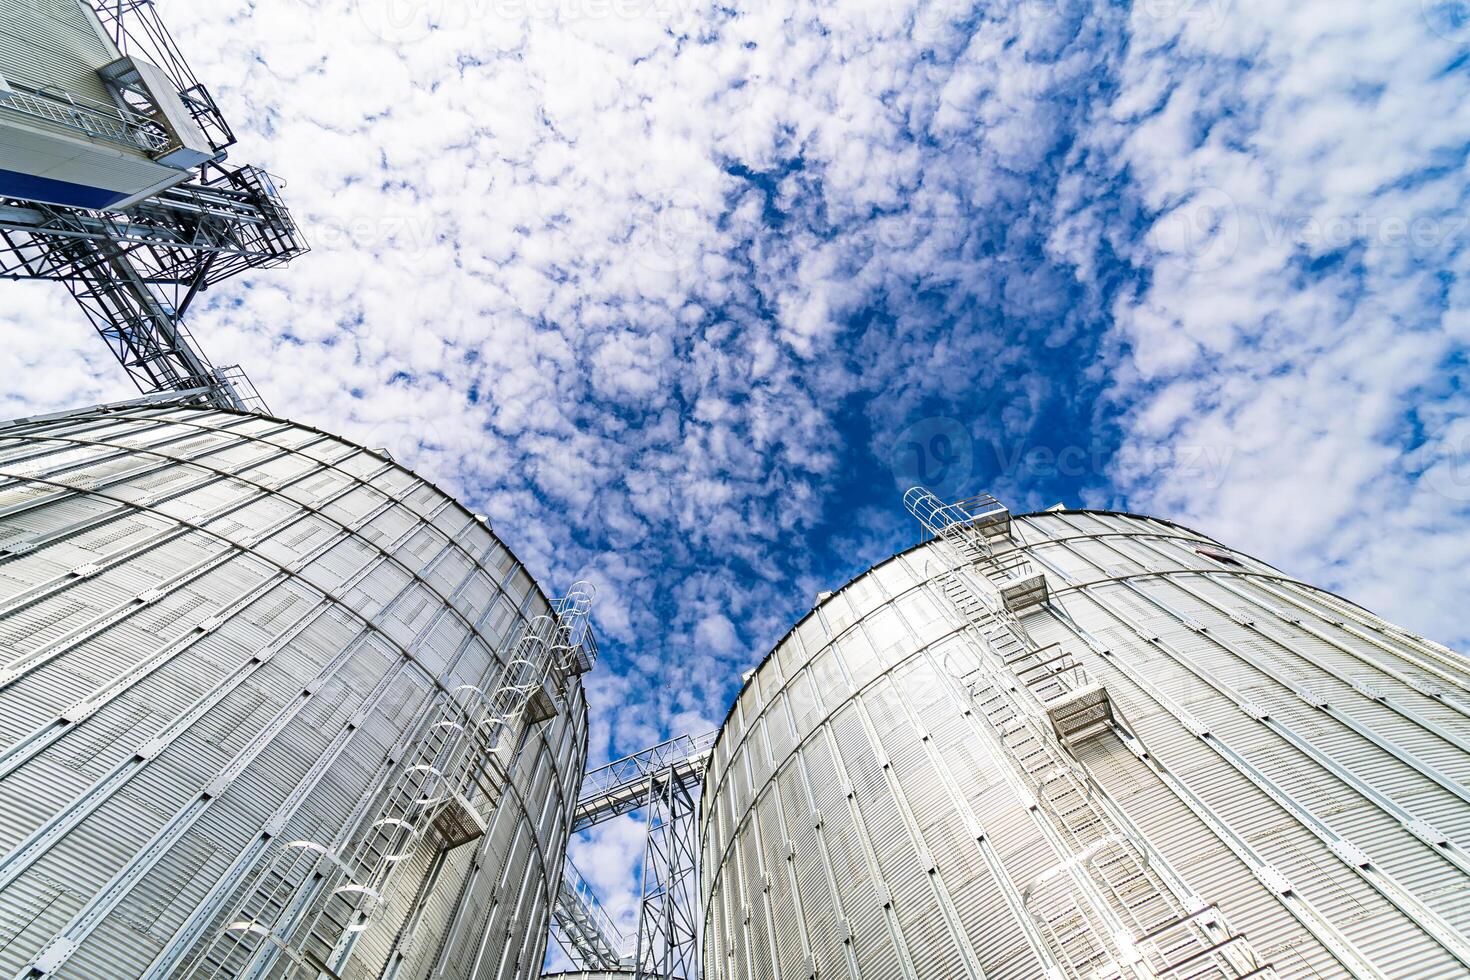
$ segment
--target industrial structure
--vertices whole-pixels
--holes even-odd
[[[0,860],[0,976],[68,978],[404,977],[522,980],[540,975],[554,911],[557,939],[579,964],[626,969],[625,977],[690,980],[698,975],[697,800],[713,737],[673,739],[586,775],[587,707],[580,680],[597,659],[587,586],[549,600],[484,522],[387,457],[291,422],[196,403],[197,393],[167,393],[125,403],[0,424]],[[570,834],[636,812],[648,825],[639,930],[625,943],[565,856]]]
[[[1062,510],[1017,517],[990,497],[948,505],[917,489],[906,500],[932,538],[825,596],[747,681],[715,744],[702,804],[704,975],[711,980],[1205,978],[1451,978],[1470,970],[1470,661],[1182,526],[1138,515]]]
[[[587,722],[580,677],[596,659],[585,587],[551,600],[487,526],[434,487],[381,456],[321,432],[257,415],[147,401],[0,426],[0,904],[0,975],[63,978],[357,977],[536,978],[586,758]]]
[[[265,406],[239,367],[215,367],[191,337],[183,318],[202,291],[245,270],[281,265],[306,251],[306,243],[265,170],[225,162],[236,137],[207,88],[197,80],[149,0],[31,0],[0,4],[0,278],[49,280],[63,283],[141,392],[184,392],[225,407],[263,410]]]
[[[315,431],[255,415],[266,407],[239,367],[215,368],[182,319],[202,291],[245,270],[281,265],[307,249],[269,174],[225,162],[236,136],[148,0],[32,0],[0,6],[0,277],[63,282],[145,399],[0,427],[0,725],[0,843],[0,975],[103,977],[369,976],[528,977],[539,975],[586,753],[586,710],[579,679],[596,657],[585,588],[549,601],[482,522],[390,460]]]
[[[0,424],[0,977],[523,980],[539,976],[551,937],[580,970],[559,980],[1018,980],[1463,977],[1470,968],[1470,662],[1177,524],[1129,514],[1059,510],[1018,517],[989,496],[949,505],[917,489],[905,501],[931,538],[826,596],[751,675],[719,733],[678,737],[586,773],[588,721],[581,680],[597,659],[587,585],[549,598],[483,520],[385,455],[271,416],[239,367],[214,367],[183,322],[204,290],[246,270],[278,266],[307,251],[304,239],[266,172],[226,162],[236,136],[147,0],[32,0],[0,4],[0,277],[62,282],[145,397],[129,402]],[[624,936],[566,853],[571,835],[632,814],[645,826],[637,928]]]
[[[207,288],[246,270],[278,266],[307,251],[304,239],[265,170],[225,163],[236,136],[148,0],[32,0],[0,6],[0,277],[63,282],[145,399],[0,428],[0,474],[19,524],[0,524],[0,578],[11,583],[0,627],[18,646],[0,682],[0,704],[42,727],[13,726],[0,782],[15,807],[87,743],[88,758],[121,759],[91,786],[70,777],[13,825],[0,873],[0,974],[14,959],[30,975],[154,976],[524,977],[538,974],[554,906],[560,942],[582,963],[632,966],[639,977],[692,977],[697,969],[695,803],[708,747],[680,738],[595,772],[578,799],[586,752],[586,711],[577,679],[594,658],[584,589],[549,604],[502,548],[488,546],[441,494],[372,453],[276,420],[223,413],[267,411],[240,367],[215,368],[183,323],[190,306]],[[648,815],[644,889],[638,934],[625,942],[565,855],[572,806],[578,830],[637,810]],[[310,604],[328,635],[299,656],[291,633],[275,634],[249,619],[257,604],[280,611]],[[150,708],[148,690],[182,669],[205,702]],[[248,751],[206,784],[209,753],[189,741],[226,734]],[[102,860],[75,882],[62,873],[107,838],[102,821],[115,829]],[[307,685],[294,705],[260,684],[277,670]],[[27,687],[32,662],[77,681],[47,680],[46,698]],[[177,552],[197,561],[187,566],[210,587],[163,574]],[[493,551],[493,590],[460,565]],[[238,784],[277,810],[251,813],[225,791]],[[386,616],[392,602],[407,602],[423,636]],[[319,744],[274,708],[319,736],[351,716],[339,738]],[[464,580],[424,581],[426,557]],[[415,494],[454,524],[433,532]],[[32,656],[23,639],[35,629],[54,636]],[[250,759],[286,753],[259,773]],[[352,562],[376,553],[371,575]],[[160,614],[166,627],[133,634]],[[155,779],[157,797],[133,793]]]
[[[574,834],[628,814],[641,813],[646,826],[640,874],[640,902],[637,929],[631,943],[618,929],[576,867],[568,860],[554,921],[554,937],[573,964],[588,970],[626,970],[623,976],[640,980],[696,980],[699,968],[698,835],[698,801],[716,732],[697,737],[683,735],[604,766],[586,776],[574,814]]]

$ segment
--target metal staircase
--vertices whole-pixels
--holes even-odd
[[[64,283],[141,393],[176,392],[230,409],[264,412],[265,406],[239,367],[214,368],[185,327],[184,317],[194,300],[211,286],[250,269],[278,267],[309,250],[270,176],[258,167],[225,165],[226,154],[236,138],[207,89],[196,79],[149,0],[92,0],[102,26],[125,57],[98,72],[117,95],[118,106],[93,106],[59,91],[15,89],[0,105],[170,159],[179,167],[180,183],[156,192],[121,211],[61,207],[28,200],[0,198],[0,279],[39,279]]]
[[[1231,929],[1218,908],[1190,892],[1092,776],[1078,752],[1123,727],[1105,687],[1090,681],[1080,662],[1059,644],[1041,646],[1028,634],[1021,616],[1048,606],[1047,584],[1013,536],[1009,510],[988,495],[948,505],[917,487],[904,497],[906,506],[938,540],[945,562],[941,590],[980,642],[975,644],[978,666],[962,672],[949,665],[1002,750],[1018,792],[1057,855],[1057,863],[1026,886],[1022,899],[1047,944],[1056,980],[1241,978],[1275,976],[1270,965],[1260,965],[1245,937]]]
[[[624,964],[627,941],[605,910],[593,890],[572,861],[568,858],[564,868],[553,919],[553,934],[563,950],[576,960],[579,967],[591,970],[616,970]]]
[[[559,680],[589,669],[591,587],[580,583],[554,605],[554,615],[538,617],[523,626],[495,685],[485,688],[463,685],[450,693],[395,768],[396,777],[352,838],[338,844],[299,840],[282,843],[220,929],[182,975],[197,978],[284,978],[290,980],[335,976],[345,968],[357,939],[369,930],[397,928],[408,910],[388,896],[416,892],[413,882],[394,881],[395,876],[422,874],[417,857],[471,843],[485,833],[511,779],[516,757],[533,727],[556,716]]]

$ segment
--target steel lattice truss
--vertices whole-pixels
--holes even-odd
[[[650,780],[647,802],[647,829],[642,875],[642,891],[636,955],[637,976],[665,980],[692,980],[698,973],[698,914],[697,893],[698,861],[696,792],[671,767]]]
[[[118,47],[162,68],[176,86],[188,112],[204,133],[216,155],[200,167],[194,180],[163,191],[124,212],[82,210],[0,198],[0,278],[52,280],[64,283],[141,393],[182,392],[204,387],[210,400],[225,407],[261,410],[265,407],[239,368],[215,368],[200,350],[183,323],[186,310],[201,291],[244,270],[282,265],[308,249],[269,175],[255,166],[228,167],[222,162],[235,137],[207,90],[192,74],[149,0],[94,0],[99,17]]]
[[[644,811],[646,824],[637,942],[630,948],[573,865],[566,864],[552,931],[562,949],[582,969],[632,968],[641,980],[698,980],[698,884],[697,801],[716,732],[696,737],[684,735],[609,764],[588,774],[582,785],[573,826],[576,832],[636,811]]]

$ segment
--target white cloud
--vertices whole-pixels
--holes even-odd
[[[792,0],[737,14],[704,0],[388,4],[388,0],[256,0],[238,13],[171,0],[162,11],[243,136],[235,155],[287,176],[289,197],[317,249],[297,264],[218,289],[195,308],[194,328],[218,361],[245,363],[278,412],[381,443],[487,512],[549,582],[597,566],[639,570],[605,599],[601,617],[614,637],[661,651],[672,636],[694,636],[703,613],[672,603],[699,581],[698,603],[735,623],[737,645],[701,651],[703,673],[733,676],[801,610],[784,583],[826,560],[791,545],[834,516],[820,503],[854,451],[883,451],[933,403],[963,413],[995,393],[973,424],[1006,455],[1037,439],[1036,422],[1068,386],[1035,373],[1035,350],[1085,355],[1109,315],[1116,317],[1108,366],[1126,437],[1102,496],[1188,519],[1331,585],[1375,576],[1332,553],[1369,499],[1408,500],[1418,476],[1398,464],[1407,401],[1436,405],[1441,361],[1465,344],[1465,321],[1424,322],[1439,272],[1464,255],[1449,223],[1463,187],[1452,150],[1463,143],[1464,113],[1424,126],[1422,106],[1458,104],[1458,76],[1440,70],[1456,49],[1417,18],[1317,3],[1269,13],[1246,3],[1147,3],[1125,12],[1074,3],[838,3]],[[79,325],[67,343],[6,352],[35,376],[79,380],[16,387],[16,409],[104,398],[114,375]],[[1127,461],[1156,458],[1159,440],[1230,459],[1218,487]],[[1455,640],[1462,630],[1413,588],[1384,610]],[[1366,278],[1299,270],[1372,226],[1353,258]],[[74,320],[57,294],[30,286],[16,316]],[[1453,473],[1453,440],[1430,435],[1412,466]],[[842,400],[851,398],[873,431],[857,446],[837,427]],[[701,712],[722,715],[727,686],[690,681]],[[1116,284],[1107,249],[1147,275],[1137,288]],[[1452,535],[1466,524],[1442,495],[1425,500]],[[873,307],[885,314],[855,335],[849,318]],[[1001,486],[1029,501],[1025,471]],[[740,609],[786,610],[759,626]]]
[[[1115,163],[1136,178],[1136,194],[1165,214],[1164,259],[1149,263],[1151,282],[1117,304],[1117,340],[1131,347],[1116,360],[1116,391],[1138,444],[1162,436],[1232,455],[1226,479],[1213,485],[1187,473],[1114,471],[1136,506],[1190,521],[1317,584],[1339,589],[1389,616],[1454,643],[1470,638],[1460,613],[1470,558],[1467,500],[1443,484],[1467,459],[1454,425],[1470,406],[1464,391],[1466,342],[1455,296],[1470,269],[1463,148],[1470,139],[1470,115],[1431,108],[1463,105],[1470,92],[1463,74],[1447,68],[1464,50],[1432,34],[1426,21],[1387,4],[1350,7],[1322,2],[1280,6],[1241,2],[1211,31],[1198,24],[1139,17],[1123,76],[1140,94],[1100,144],[1118,140]]]
[[[961,477],[988,479],[1019,508],[1055,502],[1024,455],[1030,447],[1077,450],[1087,501],[1176,517],[1447,642],[1470,642],[1460,611],[1470,560],[1465,158],[1470,100],[1458,32],[1390,5],[1143,0],[1129,8],[1069,0],[778,0],[737,10],[710,0],[251,0],[236,6],[164,0],[161,11],[242,136],[234,157],[278,172],[315,252],[291,265],[216,288],[196,304],[191,327],[218,363],[243,362],[276,412],[382,446],[485,512],[545,583],[597,582],[600,623],[625,656],[592,680],[594,760],[723,719],[735,680],[825,589],[912,538],[887,468],[914,435],[956,437]],[[124,396],[127,387],[58,287],[6,284],[0,356],[7,416]],[[627,881],[627,844],[606,840],[586,858],[607,882]]]

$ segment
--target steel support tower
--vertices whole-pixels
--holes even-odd
[[[642,811],[646,827],[640,889],[640,911],[636,939],[631,946],[613,924],[576,868],[568,861],[553,921],[553,934],[562,949],[580,969],[625,969],[641,980],[697,980],[699,972],[698,923],[698,799],[716,732],[698,736],[682,735],[609,764],[586,775],[574,816],[574,833],[628,814]]]
[[[212,154],[194,169],[193,176],[122,210],[88,210],[0,196],[0,278],[49,280],[64,283],[142,394],[207,389],[207,400],[226,408],[262,411],[265,406],[239,367],[214,367],[185,327],[184,316],[201,291],[244,270],[282,265],[308,249],[268,173],[254,166],[226,166],[227,151],[237,140],[215,101],[189,68],[150,0],[91,0],[99,21],[125,59],[123,67],[102,73],[118,103],[116,116],[52,90],[15,93],[0,102],[0,108],[75,131],[77,137],[167,151],[164,107],[150,103],[150,89],[143,74],[156,68],[178,97]]]

